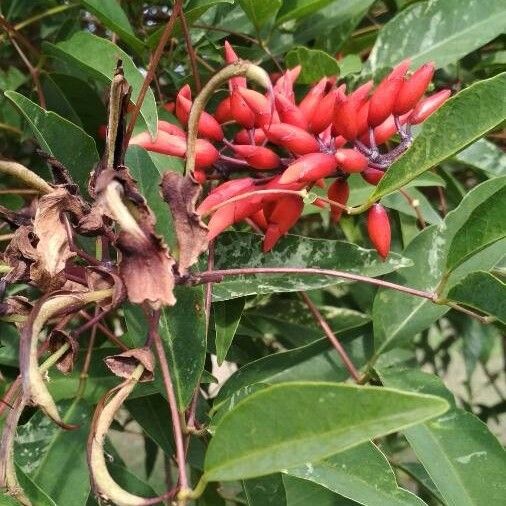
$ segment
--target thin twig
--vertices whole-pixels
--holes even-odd
[[[304,302],[308,307],[314,318],[324,332],[326,336],[341,358],[343,363],[355,381],[355,382],[359,383],[361,378],[360,375],[343,346],[341,344],[325,319],[308,295],[302,291],[300,295]]]
[[[144,80],[132,113],[125,138],[125,145],[127,144],[131,136],[143,102],[152,80],[154,78],[156,69],[163,53],[164,48],[171,35],[180,11],[182,7],[183,0],[176,0],[170,17],[166,25],[159,42],[151,59],[150,60],[149,68]]]
[[[409,205],[414,211],[416,215],[422,229],[426,228],[426,223],[419,206],[418,201],[412,198],[405,190],[401,189],[399,190],[401,194],[404,198],[405,198]]]
[[[149,329],[158,358],[162,374],[164,386],[166,391],[170,409],[175,443],[176,447],[176,456],[179,473],[179,479],[181,487],[181,491],[185,493],[189,490],[189,484],[186,469],[186,464],[184,443],[182,429],[177,406],[177,402],[171,377],[168,363],[158,329],[160,316],[160,310],[155,310],[149,317]],[[185,502],[180,505],[184,506]]]
[[[196,57],[196,52],[192,44],[191,37],[186,18],[184,14],[183,9],[180,9],[179,15],[181,23],[183,33],[191,66],[195,84],[195,88],[198,94],[202,88]]]

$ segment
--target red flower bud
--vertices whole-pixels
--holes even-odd
[[[214,114],[214,118],[221,124],[233,120],[233,117],[231,113],[231,101],[230,97],[226,97],[219,103],[216,109]]]
[[[200,215],[204,214],[217,205],[235,196],[252,191],[256,188],[254,180],[251,178],[241,178],[228,181],[218,186],[201,202],[196,211]]]
[[[340,135],[349,140],[353,140],[358,136],[357,117],[357,104],[348,97],[341,100],[336,100],[333,123],[333,129],[336,134]]]
[[[421,101],[415,108],[408,118],[408,123],[413,124],[418,124],[422,122],[426,119],[444,104],[451,94],[451,90],[442,90]]]
[[[391,115],[380,125],[374,129],[374,135],[375,141],[377,145],[381,145],[392,137],[397,131],[397,127],[393,115]],[[404,125],[407,121],[408,117],[410,113],[407,113],[399,118],[400,125]],[[366,133],[361,137],[361,141],[368,146],[370,142],[368,133]]]
[[[232,116],[236,122],[245,128],[250,129],[254,127],[256,119],[256,115],[255,114],[248,105],[240,93],[237,86],[232,92],[231,97],[230,108]]]
[[[274,91],[282,94],[289,100],[293,103],[295,102],[294,98],[293,85],[299,75],[301,70],[301,66],[299,65],[291,69],[286,70],[284,74],[278,79],[274,86]]]
[[[338,91],[336,90],[332,90],[327,94],[317,104],[309,121],[308,127],[309,131],[315,134],[318,134],[325,130],[332,122],[334,114],[334,107],[337,99]]]
[[[329,154],[319,153],[311,153],[300,157],[285,170],[281,176],[279,181],[281,184],[285,184],[302,181],[307,182],[315,181],[321,178],[327,177],[335,171],[337,166],[337,161],[335,157]]]
[[[402,61],[397,65],[396,65],[388,76],[389,79],[403,78],[408,70],[411,63],[411,61],[409,58]]]
[[[255,126],[260,128],[267,127],[271,122],[273,108],[269,100],[263,95],[257,91],[239,87],[238,90],[242,97],[255,115]]]
[[[327,193],[328,198],[341,204],[345,206],[348,200],[350,191],[349,186],[346,180],[336,179],[329,187]],[[337,222],[339,221],[343,211],[343,209],[339,207],[334,205],[330,205],[330,209],[331,217],[332,221]]]
[[[273,143],[282,146],[296,154],[301,155],[319,151],[319,145],[316,139],[310,134],[304,130],[295,126],[284,123],[277,124],[271,124],[268,130],[265,130],[267,138]]]
[[[171,102],[165,102],[167,103],[163,104],[163,108],[167,111],[171,113],[174,113],[175,109],[175,102],[173,101],[169,101]]]
[[[234,139],[234,143],[242,145],[251,144],[249,131],[244,129],[236,133]],[[254,144],[259,145],[263,144],[267,138],[264,131],[261,129],[255,129],[253,133],[253,138]]]
[[[268,219],[268,224],[263,243],[263,251],[267,252],[271,250],[279,239],[297,222],[302,212],[304,206],[303,201],[300,197],[294,196],[286,196],[279,199],[270,213]]]
[[[185,156],[187,147],[186,143],[186,139],[176,135],[172,135],[160,130],[155,141],[153,142],[148,132],[143,132],[131,138],[130,144],[139,145],[150,151],[157,152],[162,154],[183,157]],[[196,156],[195,163],[197,170],[208,167],[215,163],[218,158],[219,154],[215,147],[210,143],[203,139],[197,139],[196,146]]]
[[[368,161],[366,157],[362,154],[354,149],[337,149],[335,155],[335,157],[340,168],[346,172],[350,173],[363,171],[367,167]]]
[[[402,115],[414,108],[425,92],[432,79],[435,69],[434,65],[431,63],[420,66],[408,80],[404,81],[396,99],[393,111],[395,115]]]
[[[352,101],[359,105],[366,101],[369,95],[369,93],[372,89],[374,85],[373,81],[371,80],[365,83],[355,90],[348,98]]]
[[[370,101],[365,101],[362,105],[358,110],[356,118],[357,134],[359,137],[364,134],[368,133],[369,125],[368,119],[369,115]]]
[[[378,86],[371,97],[370,101],[368,117],[368,122],[371,127],[377,126],[389,117],[397,100],[399,91],[403,83],[402,78],[396,78],[392,79],[388,78],[382,81]]]
[[[390,250],[391,232],[388,215],[384,207],[380,204],[374,204],[369,211],[367,217],[367,228],[369,237],[375,249],[383,260],[388,256]]]
[[[223,140],[223,130],[215,118],[208,113],[204,111],[200,117],[198,125],[198,134],[203,137],[218,141]],[[181,123],[186,126],[188,121],[192,104],[191,100],[187,98],[180,92],[177,97],[176,102],[176,115]]]
[[[263,210],[261,210],[251,215],[249,218],[259,229],[263,231],[267,230],[268,226],[268,224],[265,216]]]
[[[223,231],[233,224],[243,220],[261,210],[262,206],[262,201],[261,196],[253,196],[232,203],[218,209],[212,216],[208,224],[209,231],[207,237],[210,242],[213,239]]]
[[[275,98],[276,103],[277,111],[279,115],[281,122],[292,125],[296,126],[303,129],[307,129],[307,122],[304,116],[298,107],[281,93],[276,93]]]
[[[239,58],[230,44],[225,39],[224,46],[224,51],[225,61],[229,64],[233,63],[239,60]],[[236,87],[247,87],[246,81],[247,83],[246,78],[241,76],[237,76],[230,79],[230,92]]]
[[[169,134],[178,136],[183,138],[186,139],[186,134],[181,128],[176,125],[164,120],[159,120],[157,124],[158,124],[158,129]]]
[[[314,86],[310,89],[306,95],[299,104],[299,108],[308,122],[309,123],[312,118],[316,108],[319,103],[324,95],[327,82],[327,78],[324,77]]]
[[[268,170],[276,168],[279,166],[280,162],[278,155],[268,148],[262,146],[242,145],[231,145],[231,148],[242,158],[246,160],[251,167],[261,170]]]
[[[382,178],[384,174],[384,172],[378,169],[370,167],[367,167],[361,174],[362,178],[367,182],[372,185],[376,186]]]

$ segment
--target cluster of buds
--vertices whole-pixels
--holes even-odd
[[[219,181],[196,210],[203,216],[212,215],[208,224],[210,241],[234,223],[245,221],[255,229],[264,232],[263,249],[266,253],[298,220],[303,210],[303,190],[309,190],[315,185],[326,189],[328,198],[317,199],[312,203],[321,207],[330,206],[331,220],[338,222],[349,198],[348,176],[358,172],[369,184],[376,185],[393,162],[408,148],[412,141],[411,126],[422,122],[442,105],[451,93],[445,89],[428,97],[423,97],[434,75],[434,66],[427,63],[408,76],[409,59],[398,64],[375,88],[371,80],[348,94],[345,84],[338,85],[336,77],[325,77],[315,84],[297,104],[295,99],[294,84],[300,72],[300,66],[290,69],[276,79],[271,88],[264,94],[250,88],[245,77],[238,76],[230,78],[228,96],[220,102],[213,115],[203,111],[198,122],[198,138],[195,149],[195,180],[202,184],[207,180]],[[191,90],[187,84],[179,91],[175,103],[175,113],[183,128],[160,120],[158,137],[153,141],[146,131],[132,138],[131,143],[164,154],[184,157],[187,149],[187,127],[192,103]],[[385,209],[379,203],[370,209],[367,224],[370,240],[382,258],[388,256],[390,245],[390,227]],[[225,59],[228,64],[239,60],[231,45],[225,42]],[[401,141],[389,150],[386,143],[397,133]],[[226,137],[224,129],[230,130],[230,137]]]

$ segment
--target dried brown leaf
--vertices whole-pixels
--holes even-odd
[[[109,288],[113,288],[113,296],[109,299],[105,299],[98,304],[104,310],[109,310],[120,305],[126,297],[126,289],[124,284],[119,275],[102,267],[94,266],[89,266],[85,268],[85,275],[89,289],[94,291]]]
[[[70,334],[61,330],[53,329],[48,338],[49,340],[49,349],[51,353],[57,352],[63,345],[68,344],[68,349],[59,359],[56,364],[57,369],[64,374],[68,374],[72,372],[79,347],[78,341]]]
[[[14,235],[7,247],[4,253],[4,260],[12,269],[4,278],[6,282],[10,283],[18,281],[29,281],[30,267],[38,256],[36,249],[36,238],[33,232],[32,226],[20,226],[14,233]]]
[[[172,215],[179,247],[178,272],[183,277],[189,268],[197,261],[200,254],[207,250],[208,246],[207,234],[208,229],[194,209],[201,192],[201,186],[190,177],[171,171],[166,171],[163,176],[161,184],[162,196],[169,206]]]
[[[143,365],[144,370],[139,380],[141,382],[148,382],[153,380],[154,376],[153,372],[155,366],[154,357],[151,351],[147,348],[138,348],[129,350],[117,355],[109,356],[104,359],[107,366],[115,375],[124,378],[130,378],[136,368],[139,364]]]

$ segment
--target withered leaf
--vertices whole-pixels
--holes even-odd
[[[105,289],[109,288],[113,288],[113,294],[111,298],[105,299],[98,304],[104,311],[119,306],[126,296],[126,289],[119,275],[102,267],[96,266],[89,266],[85,268],[85,274],[89,289],[93,291]]]
[[[79,345],[76,339],[69,333],[57,329],[53,329],[48,338],[49,345],[49,349],[53,354],[57,351],[66,343],[68,343],[69,347],[67,351],[62,355],[56,364],[57,369],[64,374],[68,374],[72,372],[76,356],[79,349]]]
[[[12,321],[17,327],[22,326],[23,317],[27,317],[30,312],[32,308],[32,304],[26,297],[20,296],[13,296],[7,298],[0,303],[0,316],[5,317],[3,318],[13,317]],[[19,316],[21,319],[17,320]]]
[[[207,234],[209,230],[195,210],[196,203],[201,191],[201,186],[190,177],[171,171],[166,171],[163,176],[161,184],[162,196],[169,206],[172,214],[179,248],[178,270],[180,275],[185,275],[189,267],[197,261],[200,254],[207,250],[208,246]]]
[[[32,226],[27,226],[23,225],[16,230],[4,253],[4,260],[12,269],[4,278],[6,282],[10,283],[18,281],[28,281],[29,277],[30,267],[38,256],[35,246],[36,240]]]
[[[122,167],[117,170],[107,170],[102,172],[96,182],[96,189],[99,205],[103,208],[103,213],[119,223],[121,229],[115,241],[115,245],[121,253],[121,259],[119,265],[119,274],[126,287],[128,297],[131,302],[140,304],[147,301],[152,307],[157,308],[163,305],[175,305],[175,298],[173,293],[174,283],[173,266],[174,262],[165,243],[155,232],[155,218],[142,195],[138,192],[135,182],[130,175],[126,167]]]
[[[153,373],[155,365],[154,357],[151,351],[147,348],[137,348],[129,350],[117,355],[109,356],[104,359],[107,366],[114,374],[122,378],[130,378],[136,367],[140,364],[144,366],[144,370],[139,381],[144,382],[152,381],[154,377]]]

